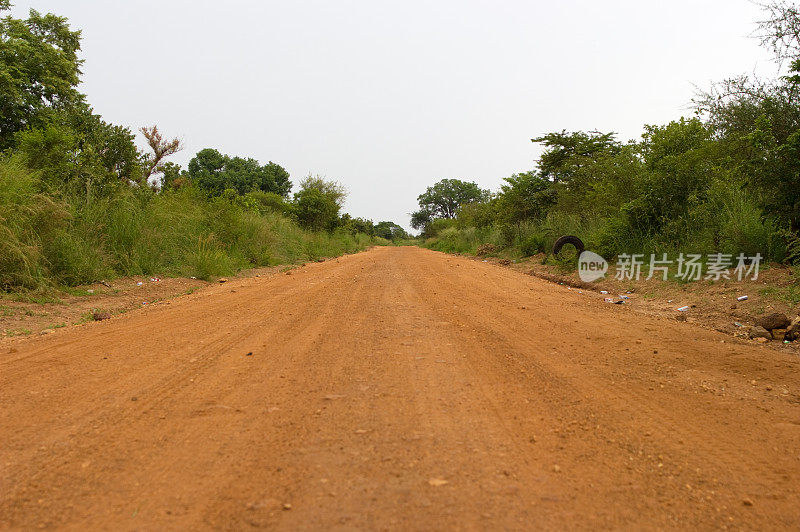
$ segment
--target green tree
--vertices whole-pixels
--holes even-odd
[[[592,165],[602,156],[618,151],[620,146],[618,142],[614,140],[615,133],[602,133],[595,131],[586,133],[581,131],[569,133],[565,131],[549,133],[543,136],[531,139],[532,142],[544,144],[545,150],[537,164],[540,176],[544,179],[569,186],[573,185],[574,178],[581,168]]]
[[[501,218],[508,223],[518,224],[526,220],[543,217],[556,200],[556,193],[552,182],[542,177],[536,171],[530,171],[513,175],[503,180],[507,183],[501,186],[501,193],[498,199],[498,211]]]
[[[690,210],[706,199],[706,193],[713,180],[717,163],[715,143],[711,140],[711,131],[697,118],[687,120],[682,118],[663,126],[646,125],[640,149],[644,162],[645,171],[640,182],[636,183],[636,197],[622,206],[621,211],[636,228],[646,234],[661,230],[667,224],[674,224],[676,220],[685,220]]]
[[[375,224],[370,220],[358,217],[354,218],[345,212],[341,217],[340,221],[340,225],[353,235],[360,233],[372,236],[375,235]]]
[[[14,133],[32,127],[44,127],[50,118],[50,111],[68,109],[83,101],[84,96],[77,91],[82,61],[77,56],[80,46],[80,31],[70,31],[66,19],[52,14],[43,15],[31,8],[28,19],[16,19],[8,15],[0,18],[0,150],[13,146]],[[1,0],[0,12],[10,9],[9,0]]]
[[[295,213],[299,224],[304,227],[316,231],[325,230],[332,231],[339,223],[339,211],[343,205],[346,193],[343,187],[337,183],[326,180],[318,176],[309,175],[301,181],[299,191],[294,195]]]
[[[788,68],[788,74],[771,82],[743,76],[727,79],[698,94],[695,103],[698,113],[706,117],[715,139],[730,161],[729,165],[745,182],[751,192],[757,194],[767,214],[795,233],[800,232],[800,164],[797,159],[800,148],[800,13],[794,2],[775,1],[762,5],[767,17],[757,25],[762,45],[773,52],[776,63]]]
[[[440,218],[451,219],[455,217],[461,205],[480,201],[489,198],[489,192],[482,190],[475,182],[468,182],[456,179],[443,179],[431,186],[422,194],[418,196],[418,201],[422,214],[416,217],[418,221],[424,220],[427,214],[429,218]],[[412,214],[412,221],[416,218]]]
[[[71,194],[84,196],[87,202],[93,197],[106,196],[120,184],[138,183],[141,179],[142,171],[139,154],[134,143],[134,135],[126,128],[110,124],[104,121],[83,103],[71,109],[53,113],[49,122],[41,127],[29,128],[14,135],[15,155],[23,160],[28,167],[38,172],[41,183],[45,190],[53,194]]]
[[[457,216],[458,226],[462,228],[471,227],[481,228],[490,226],[499,220],[499,197],[495,196],[491,200],[464,204],[459,209]]]
[[[596,217],[613,216],[619,213],[621,206],[633,199],[642,192],[642,184],[646,182],[646,169],[642,156],[640,143],[630,142],[620,148],[618,152],[598,157],[596,163],[580,168],[574,180],[581,185],[570,189],[558,188],[558,210],[586,217]]]
[[[382,221],[375,225],[375,235],[382,238],[392,241],[406,239],[410,237],[405,230],[400,226],[393,222],[387,221]]]
[[[290,179],[290,175],[283,167],[276,163],[269,161],[267,164],[262,166],[262,178],[259,187],[262,190],[269,191],[284,197],[288,198],[292,185]]]
[[[264,165],[251,158],[231,157],[222,154],[215,149],[207,148],[197,153],[195,157],[189,162],[187,176],[197,187],[215,196],[220,194],[227,189],[235,190],[238,194],[243,195],[255,189],[276,194],[287,198],[292,186],[289,174],[283,167],[271,161]]]
[[[411,214],[411,218],[410,223],[412,228],[419,230],[424,230],[429,224],[433,218],[433,213],[429,210],[425,208],[421,208]]]
[[[185,180],[182,174],[182,170],[179,164],[172,162],[167,162],[162,165],[161,191],[162,190],[178,189],[185,184]]]

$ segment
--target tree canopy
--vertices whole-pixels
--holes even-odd
[[[417,229],[425,227],[431,220],[436,218],[453,219],[462,205],[480,201],[488,198],[489,193],[481,189],[476,183],[464,181],[457,179],[442,179],[430,187],[422,194],[418,196],[419,210],[412,214],[411,225]]]
[[[255,158],[226,156],[213,148],[199,151],[186,170],[168,159],[183,147],[180,139],[166,136],[156,125],[137,128],[147,145],[139,151],[132,129],[107,122],[95,112],[77,88],[81,76],[80,31],[71,30],[65,18],[31,10],[26,20],[11,17],[9,0],[0,0],[0,290],[35,289],[97,282],[115,275],[190,274],[200,278],[231,274],[242,268],[315,259],[364,248],[373,241],[374,223],[340,214],[345,194],[343,187],[320,178],[308,177],[292,200],[290,174],[277,163],[260,164]],[[396,228],[382,223],[378,229],[381,234],[399,234]]]
[[[309,175],[300,182],[300,189],[294,196],[295,212],[297,219],[301,226],[314,230],[333,230],[340,221],[339,212],[343,205],[346,193],[343,187],[337,183],[328,181],[321,177]]]
[[[534,171],[530,171],[512,175],[503,180],[507,183],[502,185],[499,197],[499,210],[506,222],[519,223],[525,220],[537,218],[544,216],[549,208],[556,202],[556,194],[551,182],[544,178]]]
[[[253,158],[231,157],[211,148],[207,148],[200,151],[190,160],[187,170],[187,176],[195,186],[213,195],[220,195],[225,189],[231,189],[242,195],[254,190],[273,193],[287,198],[292,187],[289,174],[283,167],[271,161],[263,165]]]
[[[407,239],[409,238],[408,233],[400,226],[394,222],[386,221],[382,221],[374,225],[374,235],[392,241]]]
[[[420,197],[420,209],[411,216],[414,227],[424,228],[427,239],[440,234],[443,250],[463,249],[458,238],[484,239],[498,246],[513,246],[527,254],[545,250],[559,235],[578,234],[589,247],[609,257],[623,253],[648,253],[689,250],[712,252],[760,254],[771,259],[800,263],[800,11],[795,2],[777,0],[761,6],[767,15],[756,31],[763,45],[772,51],[782,74],[766,81],[752,76],[734,76],[696,94],[694,116],[643,127],[642,137],[624,143],[617,141],[613,132],[557,130],[531,139],[545,147],[532,169],[509,176],[493,198],[442,210],[430,198],[436,197],[436,184]]]
[[[537,164],[540,175],[544,179],[558,183],[571,184],[573,179],[580,169],[597,161],[599,157],[616,152],[619,148],[619,143],[614,140],[615,133],[585,132],[570,132],[563,131],[550,133],[530,140],[535,143],[541,143],[546,147]]]
[[[68,109],[82,102],[84,98],[77,90],[82,62],[77,55],[80,48],[80,31],[71,31],[65,18],[50,14],[43,15],[31,8],[28,19],[16,19],[8,15],[0,18],[0,150],[10,147],[15,133],[29,127],[43,127],[51,115],[45,111]],[[8,10],[10,6],[7,0],[0,3],[0,12]]]

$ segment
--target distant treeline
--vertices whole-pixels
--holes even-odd
[[[421,231],[429,246],[445,251],[474,252],[479,244],[491,243],[523,256],[548,250],[556,238],[565,234],[576,234],[593,250],[609,258],[625,253],[656,253],[682,251],[696,253],[759,253],[773,261],[800,262],[800,16],[794,4],[780,1],[765,6],[765,20],[757,25],[762,44],[774,52],[776,61],[785,67],[786,75],[768,81],[739,76],[719,83],[694,99],[695,116],[660,125],[646,125],[641,139],[621,143],[612,132],[554,132],[531,139],[546,148],[532,170],[507,177],[500,191],[483,191],[473,182],[451,179],[441,180],[419,196],[420,209],[412,215],[412,225]]]
[[[95,113],[77,88],[81,72],[80,31],[71,31],[65,18],[31,10],[27,19],[15,19],[6,13],[0,20],[0,290],[33,289],[92,282],[119,275],[150,274],[185,274],[203,278],[230,274],[241,268],[313,259],[360,250],[369,245],[408,237],[401,227],[391,222],[374,223],[341,212],[346,191],[337,183],[311,175],[303,179],[294,195],[289,173],[278,164],[222,154],[213,148],[199,151],[185,170],[167,159],[182,148],[180,140],[165,138],[156,126],[140,128],[149,148],[145,154],[136,148],[133,131],[107,122]],[[0,0],[0,13],[10,10],[9,0]]]

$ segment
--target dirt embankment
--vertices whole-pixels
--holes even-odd
[[[703,281],[681,283],[671,280],[666,282],[658,279],[622,280],[615,279],[613,269],[605,279],[589,283],[581,281],[576,271],[566,271],[555,266],[541,263],[545,255],[538,255],[527,259],[515,261],[490,256],[470,257],[474,260],[500,265],[568,288],[593,297],[620,303],[638,313],[689,322],[704,328],[712,329],[735,337],[749,339],[752,328],[767,316],[777,313],[785,315],[790,321],[800,315],[800,282],[794,269],[783,265],[773,264],[761,270],[757,280],[723,279],[719,281]],[[776,331],[775,335],[767,337],[770,347],[800,354],[800,342],[786,344],[782,342],[782,331]],[[687,309],[682,312],[677,309]]]
[[[50,334],[59,329],[105,319],[156,303],[164,302],[183,295],[187,295],[217,282],[209,282],[192,278],[167,278],[138,276],[115,279],[49,293],[18,293],[6,294],[0,301],[0,338],[20,337]],[[289,266],[251,269],[241,273],[236,278],[265,277],[287,270]]]
[[[0,353],[0,528],[66,527],[76,529],[240,529],[252,527],[323,529],[582,528],[669,529],[706,528],[798,529],[800,521],[800,358],[669,318],[645,315],[509,269],[415,248],[376,248],[371,251],[293,270],[291,274],[235,280],[100,321],[39,336],[2,340]]]

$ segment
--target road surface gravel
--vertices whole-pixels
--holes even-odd
[[[132,530],[277,528],[282,529],[683,529],[687,528],[800,529],[800,361],[798,357],[675,321],[646,316],[554,284],[489,264],[412,247],[383,247],[267,277],[235,280],[103,321],[64,329],[50,335],[0,343],[0,527],[7,529],[55,528]]]

